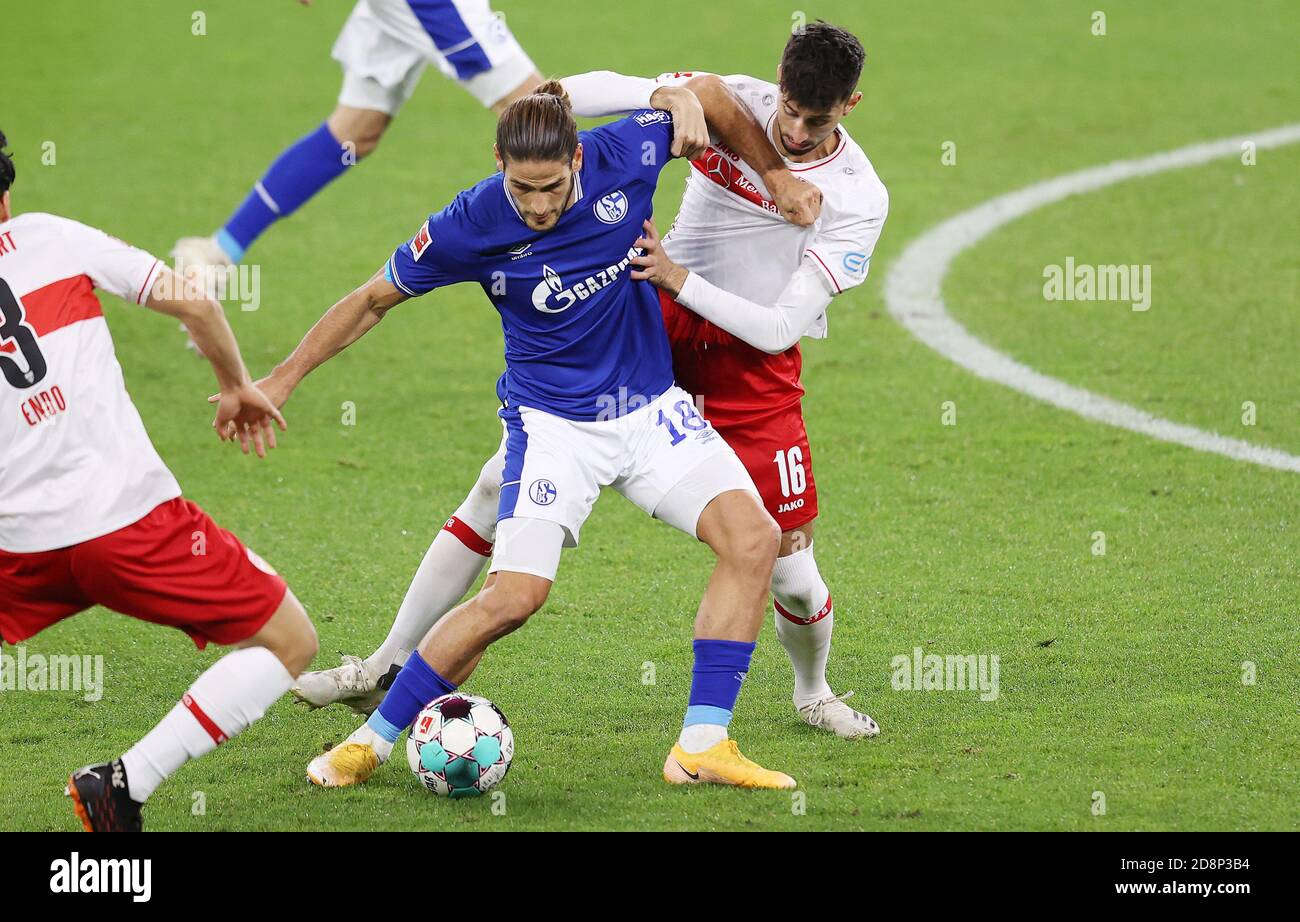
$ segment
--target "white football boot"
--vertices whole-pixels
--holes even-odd
[[[213,236],[205,237],[182,237],[176,243],[169,254],[176,260],[175,266],[186,280],[196,283],[208,297],[214,297],[216,292],[215,276],[219,273],[223,273],[234,264]],[[202,356],[201,351],[182,323],[180,328],[187,333],[187,347]]]
[[[321,708],[334,704],[343,704],[360,714],[368,716],[382,701],[396,674],[393,668],[384,673],[372,672],[366,661],[360,657],[344,654],[341,665],[327,670],[302,673],[290,691],[293,695],[312,709]]]
[[[855,693],[851,691],[839,696],[832,694],[797,709],[799,716],[809,725],[832,732],[845,739],[857,739],[863,737],[874,737],[880,732],[878,724],[868,715],[858,712],[843,702]]]

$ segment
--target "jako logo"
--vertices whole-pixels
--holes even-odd
[[[616,224],[623,220],[628,211],[628,201],[623,191],[619,190],[602,197],[593,205],[593,210],[597,218],[605,224]]]
[[[53,893],[127,893],[133,894],[133,901],[139,903],[148,902],[151,898],[152,859],[81,859],[78,852],[73,851],[69,859],[57,859],[50,864],[52,874],[50,888]]]

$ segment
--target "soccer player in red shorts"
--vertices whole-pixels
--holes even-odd
[[[856,87],[866,58],[860,42],[848,31],[821,22],[808,25],[791,36],[781,56],[777,85],[751,76],[671,72],[653,80],[600,72],[564,80],[579,115],[612,115],[654,104],[654,94],[666,87],[687,86],[705,105],[710,94],[730,93],[744,102],[792,173],[822,191],[820,219],[809,225],[785,220],[771,188],[775,176],[762,174],[716,139],[694,160],[677,220],[663,244],[649,227],[635,277],[650,279],[667,292],[664,310],[678,385],[702,400],[701,410],[739,455],[784,533],[772,583],[777,634],[793,665],[795,708],[803,721],[846,738],[875,736],[879,726],[833,692],[825,676],[834,617],[831,595],[813,557],[813,528],[818,509],[810,446],[803,420],[800,339],[826,336],[826,311],[834,297],[863,283],[888,210],[888,195],[866,155],[840,124],[862,98]],[[429,628],[473,584],[491,552],[503,456],[501,451],[483,467],[477,483],[428,550],[385,641],[370,658],[346,657],[343,666],[302,676],[293,693],[316,707],[340,701],[363,711],[381,700],[390,674]]]
[[[316,633],[302,607],[278,575],[194,504],[182,498],[179,486],[154,449],[126,389],[95,287],[183,321],[210,360],[219,382],[217,433],[263,455],[275,442],[273,423],[284,425],[279,412],[251,382],[220,304],[205,298],[152,256],[90,227],[51,214],[12,215],[10,191],[15,172],[0,134],[0,638],[18,645],[61,620],[97,605],[186,632],[200,649],[210,642],[239,648],[209,667],[157,727],[119,758],[76,771],[66,789],[87,831],[139,831],[142,804],[168,775],[246,728],[289,688],[317,651]]]

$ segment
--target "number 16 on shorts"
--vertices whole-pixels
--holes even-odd
[[[782,497],[801,496],[805,491],[807,485],[805,468],[803,462],[803,451],[801,446],[796,445],[786,450],[777,450],[773,459],[778,469]]]

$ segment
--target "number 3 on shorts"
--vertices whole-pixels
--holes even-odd
[[[694,431],[700,431],[708,428],[709,424],[699,413],[691,402],[687,400],[680,400],[673,406],[680,418],[681,425],[686,429]],[[657,425],[667,428],[671,441],[670,447],[674,447],[684,440],[687,436],[676,427],[665,411],[660,410],[657,417]]]
[[[806,486],[806,476],[803,460],[802,448],[796,444],[787,451],[778,450],[775,454],[774,461],[778,467],[782,496],[787,497],[804,493]]]

